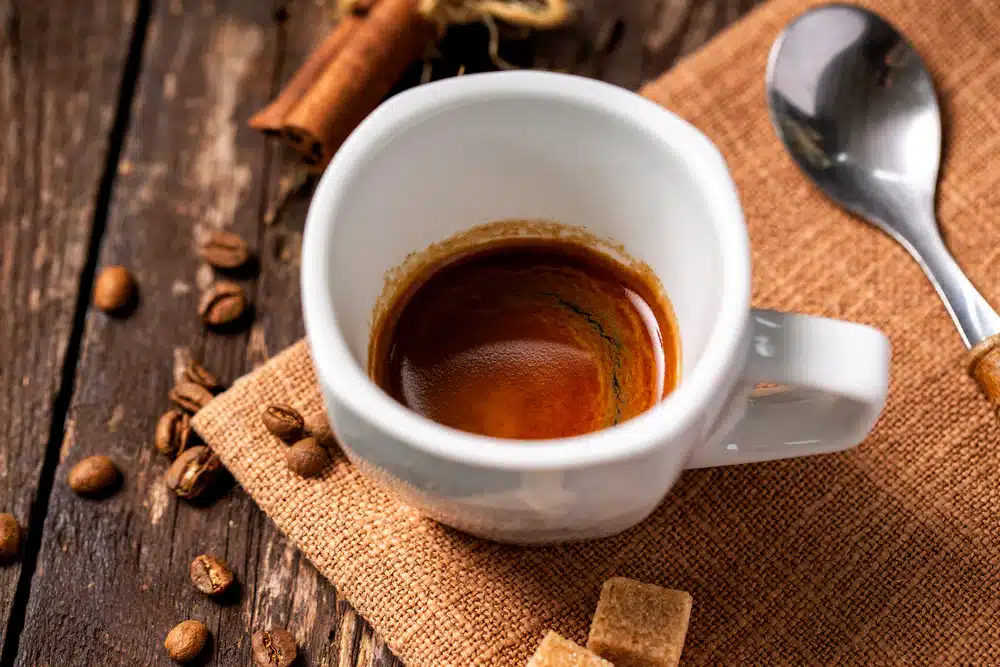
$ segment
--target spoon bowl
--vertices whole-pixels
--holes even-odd
[[[811,9],[792,22],[776,40],[769,58],[766,82],[771,120],[779,136],[797,164],[829,198],[893,236],[918,261],[943,300],[968,348],[1000,332],[1000,318],[962,272],[941,240],[934,212],[936,184],[941,156],[941,117],[931,75],[916,50],[889,22],[871,11],[853,5],[831,4]]]

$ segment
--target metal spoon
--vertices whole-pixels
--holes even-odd
[[[796,162],[828,197],[888,233],[917,260],[944,302],[967,347],[971,347],[1000,332],[1000,317],[966,277],[945,246],[938,231],[934,209],[941,145],[941,120],[932,80],[921,58],[901,34],[880,16],[856,6],[833,4],[808,10],[785,29],[772,47],[767,72],[767,93],[773,126]]]

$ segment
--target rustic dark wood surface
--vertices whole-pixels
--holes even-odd
[[[107,0],[84,3],[50,2],[0,2],[0,232],[0,461],[0,511],[12,513],[28,530],[22,563],[0,569],[0,621],[5,629],[1,664],[12,664],[46,513],[67,408],[72,391],[72,369],[77,355],[81,290],[90,291],[101,220],[107,213],[105,202],[110,179],[103,177],[104,165],[123,134],[115,116],[121,101],[131,35],[136,17],[137,3]]]
[[[189,617],[203,620],[213,632],[213,645],[199,665],[249,665],[249,635],[258,628],[289,627],[304,653],[301,665],[386,666],[400,664],[370,628],[277,530],[240,488],[228,484],[206,504],[178,503],[160,479],[168,462],[152,448],[152,433],[179,365],[192,356],[231,381],[303,335],[298,296],[298,254],[309,191],[294,196],[273,221],[267,215],[291,169],[283,155],[244,125],[249,115],[270,98],[327,28],[327,13],[316,0],[93,0],[0,0],[0,314],[0,512],[12,512],[27,529],[22,563],[0,569],[0,665],[168,665],[161,641],[174,624]],[[574,72],[636,89],[753,7],[757,0],[576,0],[578,20],[568,29],[505,41],[502,56],[520,65]],[[252,242],[257,252],[256,269],[237,276],[256,304],[256,319],[245,332],[225,335],[205,333],[195,314],[197,295],[214,275],[193,253],[199,239],[211,229],[234,229]],[[88,307],[95,268],[118,263],[132,267],[141,287],[139,306],[126,318],[111,318]],[[91,454],[109,454],[125,472],[123,489],[106,501],[81,501],[64,484],[70,466]],[[197,595],[188,581],[187,564],[202,551],[224,556],[238,573],[239,590],[222,604]],[[469,26],[447,37],[434,76],[489,68],[485,29]]]

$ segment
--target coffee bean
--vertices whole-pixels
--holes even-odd
[[[167,471],[165,477],[167,485],[180,497],[190,499],[202,495],[216,478],[221,467],[221,460],[207,446],[194,446],[181,453]]]
[[[14,515],[5,513],[0,515],[0,564],[9,564],[17,560],[20,554],[21,530]]]
[[[193,432],[190,425],[190,415],[177,409],[173,408],[163,414],[158,421],[155,434],[155,446],[162,453],[172,459],[187,448],[189,441],[192,437]]]
[[[111,494],[117,487],[120,481],[120,473],[114,462],[106,456],[90,456],[80,461],[70,470],[67,480],[71,489],[79,495],[90,497],[103,497]]]
[[[216,231],[207,238],[199,249],[199,256],[209,264],[216,268],[223,269],[236,269],[246,263],[250,255],[247,243],[238,235],[232,232]]]
[[[173,628],[168,634],[164,642],[164,646],[170,658],[178,663],[186,663],[192,661],[203,651],[209,640],[209,630],[202,622],[194,620],[185,620]]]
[[[305,427],[304,420],[300,413],[290,406],[283,404],[274,404],[267,407],[262,414],[262,420],[266,428],[274,435],[289,444],[296,442],[305,436]]]
[[[326,450],[318,444],[314,437],[307,437],[298,441],[286,451],[286,462],[290,470],[304,477],[311,477],[319,473],[329,462],[329,456]]]
[[[136,283],[131,273],[124,266],[109,266],[104,268],[96,278],[93,291],[93,302],[96,307],[105,312],[114,312],[119,311],[130,305],[135,297],[136,289]]]
[[[285,629],[274,629],[266,631],[259,631],[253,634],[251,640],[252,653],[255,663],[259,667],[288,667],[293,664],[297,656],[297,646],[293,635]]]
[[[185,381],[200,385],[211,392],[218,391],[224,386],[217,376],[206,369],[196,361],[191,360],[183,370],[183,378]]]
[[[202,295],[198,310],[204,324],[210,327],[220,327],[231,324],[239,319],[247,309],[247,299],[241,287],[237,284],[230,281],[221,280],[215,283],[207,290]]]
[[[196,557],[190,564],[190,577],[195,587],[204,594],[215,596],[223,594],[232,586],[235,578],[233,572],[225,561],[210,555],[204,554]]]
[[[191,413],[196,413],[215,397],[211,392],[201,385],[193,382],[181,382],[174,387],[169,393],[169,398],[176,404],[183,409]]]

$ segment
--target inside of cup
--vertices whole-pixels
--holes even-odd
[[[384,287],[386,275],[413,253],[478,225],[504,219],[540,219],[581,226],[596,236],[621,244],[632,257],[646,263],[659,278],[675,312],[680,331],[683,380],[699,362],[720,311],[724,270],[715,226],[711,224],[710,191],[694,175],[683,152],[661,133],[599,104],[587,105],[557,96],[509,93],[434,105],[425,112],[393,120],[347,178],[346,187],[331,215],[335,216],[328,267],[334,312],[349,348],[362,368],[366,367],[373,309]]]

